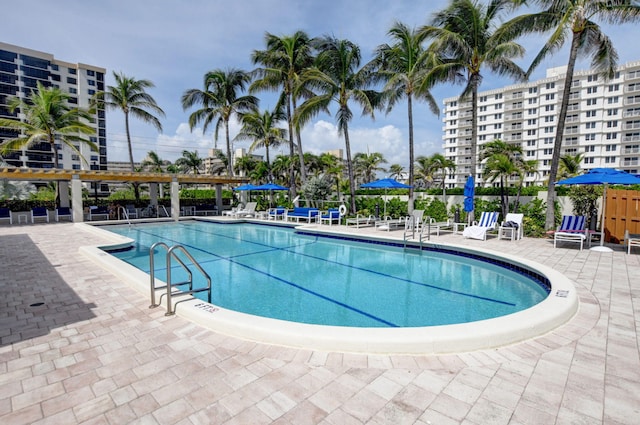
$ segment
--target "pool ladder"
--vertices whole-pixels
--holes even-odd
[[[427,217],[423,220],[416,219],[416,216],[410,216],[405,223],[405,227],[403,236],[404,244],[404,248],[406,249],[408,240],[416,240],[419,242],[420,250],[422,250],[424,240],[430,240],[430,224],[434,221],[431,217]]]
[[[167,311],[164,316],[170,316],[175,314],[175,307],[172,307],[172,297],[175,295],[187,295],[207,291],[208,293],[208,302],[211,303],[211,278],[201,266],[186,249],[181,245],[176,245],[169,247],[165,242],[157,242],[150,247],[150,253],[149,257],[150,265],[150,286],[151,304],[148,308],[154,308],[160,306],[156,302],[156,290],[161,289],[167,289],[166,297]],[[155,249],[160,247],[166,248],[166,286],[155,286],[155,268],[154,259]],[[207,279],[207,286],[203,288],[193,289],[193,275],[190,269],[185,263],[177,254],[178,251],[185,255],[189,260],[200,272]],[[171,275],[172,261],[174,258],[188,274],[188,281],[173,283]],[[189,289],[172,292],[172,288],[189,285]]]

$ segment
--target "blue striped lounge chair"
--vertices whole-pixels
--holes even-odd
[[[580,216],[566,215],[562,217],[561,224],[554,233],[554,248],[556,247],[558,241],[565,242],[579,243],[580,247],[582,251],[585,240],[590,244],[590,236],[585,228],[586,224],[586,216]]]
[[[479,220],[471,226],[465,228],[462,235],[466,238],[470,238],[482,240],[486,240],[487,232],[492,231],[496,231],[496,229],[499,213],[497,212],[482,212]]]
[[[31,209],[31,219],[32,225],[36,220],[40,219],[44,219],[47,223],[49,222],[49,218],[48,211],[45,207],[35,207]]]

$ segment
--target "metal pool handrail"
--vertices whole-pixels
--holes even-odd
[[[208,302],[211,303],[211,278],[189,252],[181,245],[176,245],[169,247],[165,242],[157,242],[150,247],[150,253],[149,257],[150,265],[150,282],[151,302],[150,309],[158,306],[155,299],[155,291],[158,289],[167,289],[167,311],[164,315],[169,316],[175,314],[175,308],[172,308],[172,288],[188,284],[190,289],[188,291],[180,290],[180,295],[187,295],[205,291],[208,291]],[[167,274],[165,286],[155,287],[155,275],[154,252],[157,247],[162,247],[167,250],[166,257],[166,264]],[[175,251],[180,250],[201,273],[207,281],[207,286],[203,288],[193,289],[193,276],[189,267],[180,259]],[[182,267],[188,274],[188,280],[183,282],[172,283],[171,272],[171,266],[172,258],[177,260]]]

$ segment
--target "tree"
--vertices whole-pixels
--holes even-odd
[[[524,34],[533,32],[544,33],[551,31],[551,35],[533,61],[527,72],[527,76],[549,55],[558,51],[571,36],[571,43],[567,65],[553,151],[549,173],[548,192],[545,226],[549,230],[555,227],[555,185],[558,173],[562,142],[575,65],[579,56],[590,56],[592,68],[606,77],[612,77],[615,73],[618,56],[611,40],[596,22],[598,20],[611,25],[618,25],[640,21],[640,7],[636,1],[628,0],[534,0],[529,3],[538,5],[544,10],[538,13],[527,14],[514,18],[511,34]],[[526,2],[519,0],[518,4]]]
[[[509,208],[509,198],[505,188],[507,181],[512,175],[517,174],[521,176],[521,169],[522,147],[518,144],[512,144],[496,139],[485,144],[481,152],[480,157],[481,162],[486,160],[485,167],[484,176],[490,183],[499,180],[501,199],[502,218],[504,218]]]
[[[96,93],[95,100],[100,103],[104,103],[107,108],[119,110],[124,114],[125,122],[125,127],[131,172],[135,171],[133,152],[130,130],[130,117],[134,117],[152,125],[160,132],[162,132],[162,125],[159,119],[154,113],[164,118],[165,113],[157,104],[155,99],[145,91],[156,86],[149,80],[139,80],[114,71],[113,74],[116,84],[113,86],[107,86],[107,90]],[[138,184],[134,184],[134,189],[136,200],[140,200]]]
[[[429,90],[433,84],[432,67],[435,63],[434,51],[426,50],[422,47],[427,33],[413,30],[402,23],[396,22],[387,34],[395,41],[393,45],[383,44],[377,48],[374,63],[379,69],[379,75],[386,83],[383,90],[387,96],[387,113],[389,113],[400,100],[406,98],[407,102],[408,129],[409,133],[409,174],[408,183],[411,187],[409,191],[409,211],[413,210],[414,161],[413,106],[413,99],[426,101],[432,113],[439,115],[439,109],[436,101],[431,94]]]
[[[164,169],[169,162],[161,159],[157,152],[153,151],[149,151],[146,158],[141,162],[141,166],[148,171],[158,173],[164,172]]]
[[[404,168],[402,165],[398,164],[391,164],[389,168],[389,176],[392,178],[396,179],[401,178],[404,172]]]
[[[581,169],[581,164],[585,154],[579,153],[575,155],[564,155],[559,158],[559,163],[558,178],[559,180],[568,178],[576,176],[580,173]]]
[[[313,40],[313,44],[318,53],[316,60],[316,67],[307,69],[301,77],[302,83],[318,93],[304,102],[297,110],[294,124],[306,122],[314,116],[321,112],[328,112],[331,104],[335,102],[338,108],[335,115],[339,134],[344,136],[347,168],[350,187],[350,211],[355,213],[355,182],[349,134],[349,123],[354,115],[349,105],[352,101],[362,106],[364,113],[374,117],[374,110],[381,102],[380,94],[367,88],[372,80],[371,69],[367,67],[360,68],[361,56],[359,46],[347,40],[340,40],[329,36]]]
[[[445,182],[447,174],[452,172],[456,170],[456,165],[454,161],[445,157],[444,155],[438,153],[431,155],[430,162],[430,167],[433,171],[433,175],[440,178],[443,198],[443,202],[446,202],[446,193]]]
[[[271,171],[274,179],[274,183],[281,184],[285,185],[289,183],[288,177],[291,169],[291,165],[293,161],[291,156],[281,155],[277,155],[273,161],[271,165]]]
[[[225,130],[227,165],[228,175],[233,176],[231,141],[229,133],[229,122],[232,116],[250,111],[258,106],[258,99],[251,95],[239,96],[239,92],[244,91],[250,80],[250,76],[247,72],[233,68],[228,70],[217,69],[204,74],[204,89],[189,89],[182,95],[182,106],[185,111],[196,105],[202,107],[189,115],[189,124],[192,131],[198,123],[203,122],[203,132],[206,132],[210,124],[215,121],[214,138],[217,142],[220,128],[224,126]]]
[[[182,150],[182,156],[175,161],[175,165],[178,166],[182,173],[187,173],[200,174],[200,170],[202,167],[204,161],[199,155],[198,150],[194,151]]]
[[[356,171],[362,178],[362,183],[367,183],[373,181],[378,171],[387,171],[379,165],[387,162],[382,153],[375,152],[373,153],[357,153],[354,158],[354,166]]]
[[[266,155],[267,175],[268,180],[271,181],[272,177],[269,171],[270,159],[270,148],[275,148],[286,142],[287,130],[276,126],[287,118],[279,104],[273,111],[266,110],[262,112],[255,108],[241,116],[242,127],[240,131],[236,136],[235,140],[248,140],[252,141],[249,151],[250,153],[260,148],[265,148]]]
[[[57,141],[66,145],[86,162],[79,150],[75,147],[75,143],[84,143],[97,153],[98,149],[96,144],[85,138],[81,135],[94,134],[95,130],[86,123],[94,117],[89,111],[83,109],[70,107],[68,103],[70,96],[55,87],[45,87],[38,81],[37,86],[26,99],[15,97],[10,99],[8,106],[11,113],[18,111],[24,115],[24,121],[0,118],[0,126],[20,132],[15,138],[4,141],[0,148],[0,153],[4,154],[24,148],[42,142],[50,144],[53,154],[54,168],[59,169],[59,155]]]
[[[309,97],[310,93],[303,88],[300,83],[301,74],[313,64],[311,41],[308,35],[302,31],[297,31],[293,35],[279,37],[269,33],[265,35],[266,50],[255,50],[252,55],[253,64],[260,64],[264,66],[253,71],[257,78],[251,86],[251,90],[282,89],[281,103],[285,105],[288,128],[291,161],[290,179],[289,184],[292,196],[296,197],[296,183],[293,165],[296,151],[293,138],[295,133],[297,144],[298,161],[301,172],[302,183],[306,180],[302,144],[299,125],[294,125],[293,118],[294,112],[297,108],[297,99]]]
[[[418,33],[433,39],[429,49],[440,56],[442,63],[434,66],[432,71],[439,79],[448,78],[454,81],[462,79],[465,83],[465,87],[460,97],[460,101],[466,101],[471,95],[472,127],[470,154],[470,173],[476,177],[477,170],[478,112],[478,91],[482,78],[482,71],[485,66],[499,75],[520,79],[524,78],[524,72],[512,59],[521,57],[524,53],[524,48],[513,41],[517,35],[509,32],[510,22],[498,25],[501,14],[514,5],[514,0],[492,0],[485,6],[473,0],[452,0],[447,8],[435,14],[430,25],[421,28]]]

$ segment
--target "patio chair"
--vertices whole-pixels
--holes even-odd
[[[108,208],[104,206],[90,206],[89,209],[89,219],[90,221],[95,220],[97,220],[101,218],[105,220],[109,220],[110,213]]]
[[[585,240],[588,241],[590,247],[591,239],[589,234],[585,227],[586,223],[586,216],[573,216],[567,215],[562,217],[561,223],[557,230],[553,232],[554,238],[554,248],[556,247],[558,241],[565,242],[579,243],[580,247],[582,251]]]
[[[273,221],[280,220],[287,221],[288,209],[284,207],[278,206],[280,207],[273,208],[269,208],[267,215],[268,220],[275,220]]]
[[[8,208],[0,208],[0,221],[8,221],[10,225],[14,223],[13,222],[12,211]]]
[[[245,207],[237,210],[230,214],[231,215],[237,218],[242,217],[252,217],[255,215],[257,204],[257,202],[248,202]]]
[[[522,222],[523,220],[524,214],[518,213],[508,213],[503,221],[500,225],[498,229],[498,239],[503,239],[518,240],[523,237],[523,226]]]
[[[624,240],[626,245],[627,245],[627,254],[630,254],[631,252],[632,247],[640,247],[640,234],[630,234],[628,230],[625,230]]]
[[[73,221],[71,208],[67,207],[57,207],[55,211],[55,216],[56,222],[60,222],[60,218],[67,218],[70,220],[68,221]]]
[[[462,234],[465,238],[469,238],[481,240],[485,240],[488,232],[497,230],[496,229],[499,212],[482,212],[479,220],[472,225],[465,228]]]
[[[327,212],[319,215],[317,216],[320,224],[322,224],[327,221],[330,226],[335,222],[339,225],[340,223],[341,216],[340,212],[338,208],[329,208]]]
[[[127,216],[128,219],[135,218],[137,219],[138,217],[138,211],[134,205],[132,204],[127,204],[125,207],[125,209]]]
[[[49,217],[48,210],[44,207],[35,207],[31,209],[31,219],[32,225],[37,220],[42,219],[46,220],[47,224],[49,221]]]

